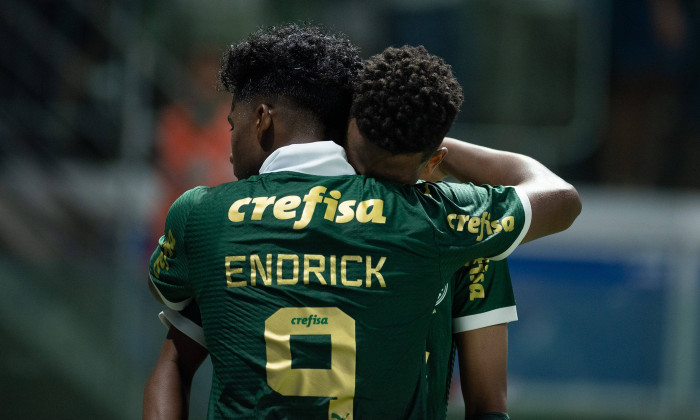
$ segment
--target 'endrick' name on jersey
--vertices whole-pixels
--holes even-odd
[[[313,283],[322,285],[371,288],[379,286],[383,289],[387,286],[381,270],[387,260],[386,256],[334,255],[304,254],[300,256],[296,254],[254,254],[250,255],[225,256],[227,287],[286,285],[308,284]],[[365,272],[363,277],[350,276],[350,272]]]

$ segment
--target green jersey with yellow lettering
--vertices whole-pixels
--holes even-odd
[[[487,259],[478,259],[467,264],[459,270],[450,282],[439,294],[434,309],[426,347],[429,414],[427,418],[438,420],[446,417],[448,403],[451,397],[451,387],[456,350],[452,338],[454,334],[500,324],[513,322],[518,319],[507,260],[491,261]],[[181,312],[165,309],[158,316],[167,327],[173,326],[205,348],[206,344],[201,326],[201,317],[196,301],[192,300]]]
[[[172,205],[166,220],[165,233],[150,261],[150,278],[161,298],[172,309],[181,310],[194,298],[200,308],[204,333],[213,368],[209,418],[341,418],[424,418],[429,409],[425,357],[427,338],[436,296],[464,262],[475,258],[507,255],[524,236],[529,219],[527,198],[520,198],[515,188],[441,183],[410,186],[382,182],[359,175],[321,176],[285,171],[268,173],[212,188],[199,187],[185,193]]]
[[[497,261],[481,258],[467,263],[454,276],[450,282],[441,292],[435,305],[427,345],[427,354],[430,414],[427,418],[444,420],[450,396],[451,382],[453,372],[455,349],[452,338],[454,334],[518,320],[510,274],[506,260]],[[444,328],[450,324],[453,328]]]

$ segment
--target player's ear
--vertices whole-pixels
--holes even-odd
[[[426,165],[424,168],[420,178],[425,180],[432,181],[436,181],[440,180],[445,177],[439,170],[436,170],[445,157],[448,151],[447,147],[441,147],[435,151],[428,160]]]
[[[263,150],[268,150],[272,145],[274,140],[272,135],[273,133],[272,108],[267,103],[261,103],[255,108],[256,118],[256,137]]]

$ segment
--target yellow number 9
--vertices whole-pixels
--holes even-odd
[[[266,368],[268,385],[281,395],[294,396],[330,397],[329,410],[329,419],[338,419],[349,420],[353,418],[353,402],[355,390],[356,354],[355,321],[338,308],[330,307],[317,308],[281,308],[265,321],[265,336],[267,359]],[[292,368],[292,358],[290,340],[291,335],[329,335],[331,339],[331,368],[327,369]]]

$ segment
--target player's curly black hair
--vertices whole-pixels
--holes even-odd
[[[431,54],[422,46],[404,46],[399,48],[391,47],[365,61],[365,65],[355,89],[353,104],[351,110],[351,116],[356,118],[359,130],[370,142],[394,154],[423,152],[427,156],[437,149],[455,119],[463,100],[462,88],[452,72],[451,66],[441,58]]]
[[[332,33],[324,28],[307,24],[291,24],[284,26],[261,29],[253,33],[246,39],[229,47],[224,56],[219,79],[224,88],[233,95],[236,100],[244,101],[256,95],[270,95],[274,97],[284,97],[297,105],[314,113],[325,127],[325,138],[341,141],[345,137],[353,89],[363,65],[358,49],[342,34]]]

